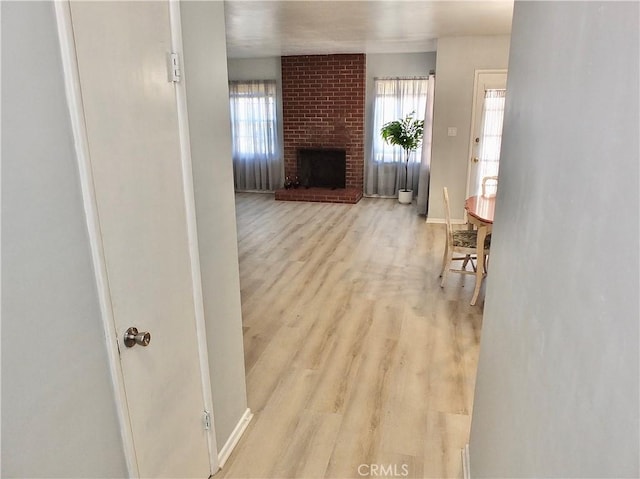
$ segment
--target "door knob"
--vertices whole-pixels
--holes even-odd
[[[479,162],[479,158],[478,157],[475,157],[471,160],[475,163],[478,163]]]
[[[150,343],[151,337],[150,332],[138,332],[137,327],[131,327],[126,330],[124,337],[124,342],[125,346],[129,348],[134,346],[138,344],[142,346],[146,346]]]

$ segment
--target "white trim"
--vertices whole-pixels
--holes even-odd
[[[247,190],[238,189],[234,190],[234,193],[251,193],[264,194],[268,194],[275,195],[275,191],[273,190]]]
[[[253,417],[251,410],[247,408],[234,429],[218,455],[218,460],[220,468],[222,468],[238,443]]]
[[[442,218],[427,218],[425,223],[434,224],[444,224],[446,223],[446,219]],[[467,221],[463,219],[453,219],[451,224],[462,225],[467,224]]]
[[[192,165],[186,93],[184,73],[184,62],[181,25],[180,0],[169,0],[169,10],[172,48],[174,52],[179,54],[179,58],[181,63],[182,77],[180,81],[175,83],[179,135],[180,139],[182,173],[189,249],[196,329],[204,410],[209,412],[211,416],[211,423],[207,433],[210,473],[215,474],[219,469],[215,428],[215,422],[209,364],[205,317],[200,264]]]
[[[463,475],[463,479],[471,479],[470,460],[470,455],[469,444],[466,444],[464,448],[461,451],[462,461]]]
[[[64,76],[65,89],[73,134],[85,215],[100,307],[102,322],[106,339],[106,347],[116,409],[119,423],[124,455],[129,478],[139,478],[139,473],[126,395],[122,368],[119,357],[118,342],[114,319],[98,214],[96,197],[92,173],[90,155],[75,46],[69,1],[55,1],[54,5]]]
[[[383,195],[379,195],[377,194],[373,195],[369,195],[363,194],[363,198],[383,199],[393,199],[398,200],[398,195],[396,194],[395,196]]]
[[[475,70],[473,88],[472,99],[471,122],[468,141],[467,168],[467,174],[465,190],[465,198],[470,197],[469,192],[471,169],[471,157],[473,153],[474,142],[473,139],[476,126],[476,116],[477,90],[480,73],[485,72],[484,70]]]

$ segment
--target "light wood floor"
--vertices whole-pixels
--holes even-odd
[[[477,307],[468,305],[475,284],[472,276],[451,274],[445,289],[440,288],[438,278],[444,243],[444,226],[428,224],[410,208],[388,199],[364,199],[356,205],[286,202],[276,202],[271,195],[237,194],[237,208],[245,356],[249,405],[255,416],[233,454],[215,478],[329,478],[373,477],[370,465],[393,467],[396,477],[462,477],[461,451],[468,439],[480,335],[484,286]]]

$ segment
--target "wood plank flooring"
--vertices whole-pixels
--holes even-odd
[[[482,318],[483,290],[477,306],[469,306],[475,280],[472,276],[451,274],[444,290],[438,284],[444,241],[444,226],[428,224],[412,208],[387,199],[364,199],[355,205],[274,201],[271,195],[243,193],[236,195],[246,373],[249,405],[255,416],[235,450],[216,478],[349,478],[382,476],[448,478],[462,478],[460,452],[468,439]]]

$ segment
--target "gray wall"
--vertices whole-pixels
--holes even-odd
[[[462,219],[469,163],[469,143],[471,132],[472,106],[475,69],[507,69],[509,46],[509,36],[467,36],[465,37],[447,37],[438,39],[435,93],[434,98],[434,116],[429,211],[429,220],[440,220],[444,218],[444,208],[442,196],[442,190],[444,186],[448,187],[453,219]],[[447,136],[447,127],[457,127],[457,136],[451,137]]]
[[[267,58],[257,58],[235,59],[230,58],[227,60],[229,80],[281,80],[281,62],[280,57],[269,57]]]
[[[284,158],[283,106],[282,101],[282,86],[281,63],[280,57],[268,57],[264,58],[227,59],[228,80],[276,80],[277,98],[277,119],[280,142],[280,159]],[[281,172],[281,178],[284,178],[284,162],[283,160]]]
[[[91,258],[69,116],[66,103],[53,2],[2,2],[2,375],[2,477],[122,477],[127,474],[108,365],[106,347]]]
[[[206,327],[218,449],[223,447],[247,407],[244,364],[235,207],[231,153],[231,142],[224,14],[223,2],[187,2],[181,4],[185,72],[197,219]]]
[[[436,64],[436,52],[426,52],[425,53],[371,54],[366,54],[366,95],[365,118],[365,158],[368,158],[371,152],[372,136],[374,86],[373,77],[398,77],[427,76],[430,70],[435,70]],[[281,100],[281,64],[280,57],[271,57],[267,58],[228,59],[229,80],[246,80],[275,79],[278,84],[278,95]],[[279,121],[280,133],[282,139],[282,102],[279,101]]]
[[[516,2],[510,56],[508,89],[498,198],[470,443],[472,477],[639,477],[639,288],[638,222],[639,214],[639,19],[640,5],[636,2]]]
[[[375,95],[374,84],[374,78],[379,77],[403,77],[428,76],[429,72],[435,70],[436,66],[436,52],[426,52],[424,53],[373,54],[366,54],[366,93],[365,116],[365,169],[367,161],[371,158],[371,151],[373,139],[373,135],[379,132],[373,132],[373,107]]]

